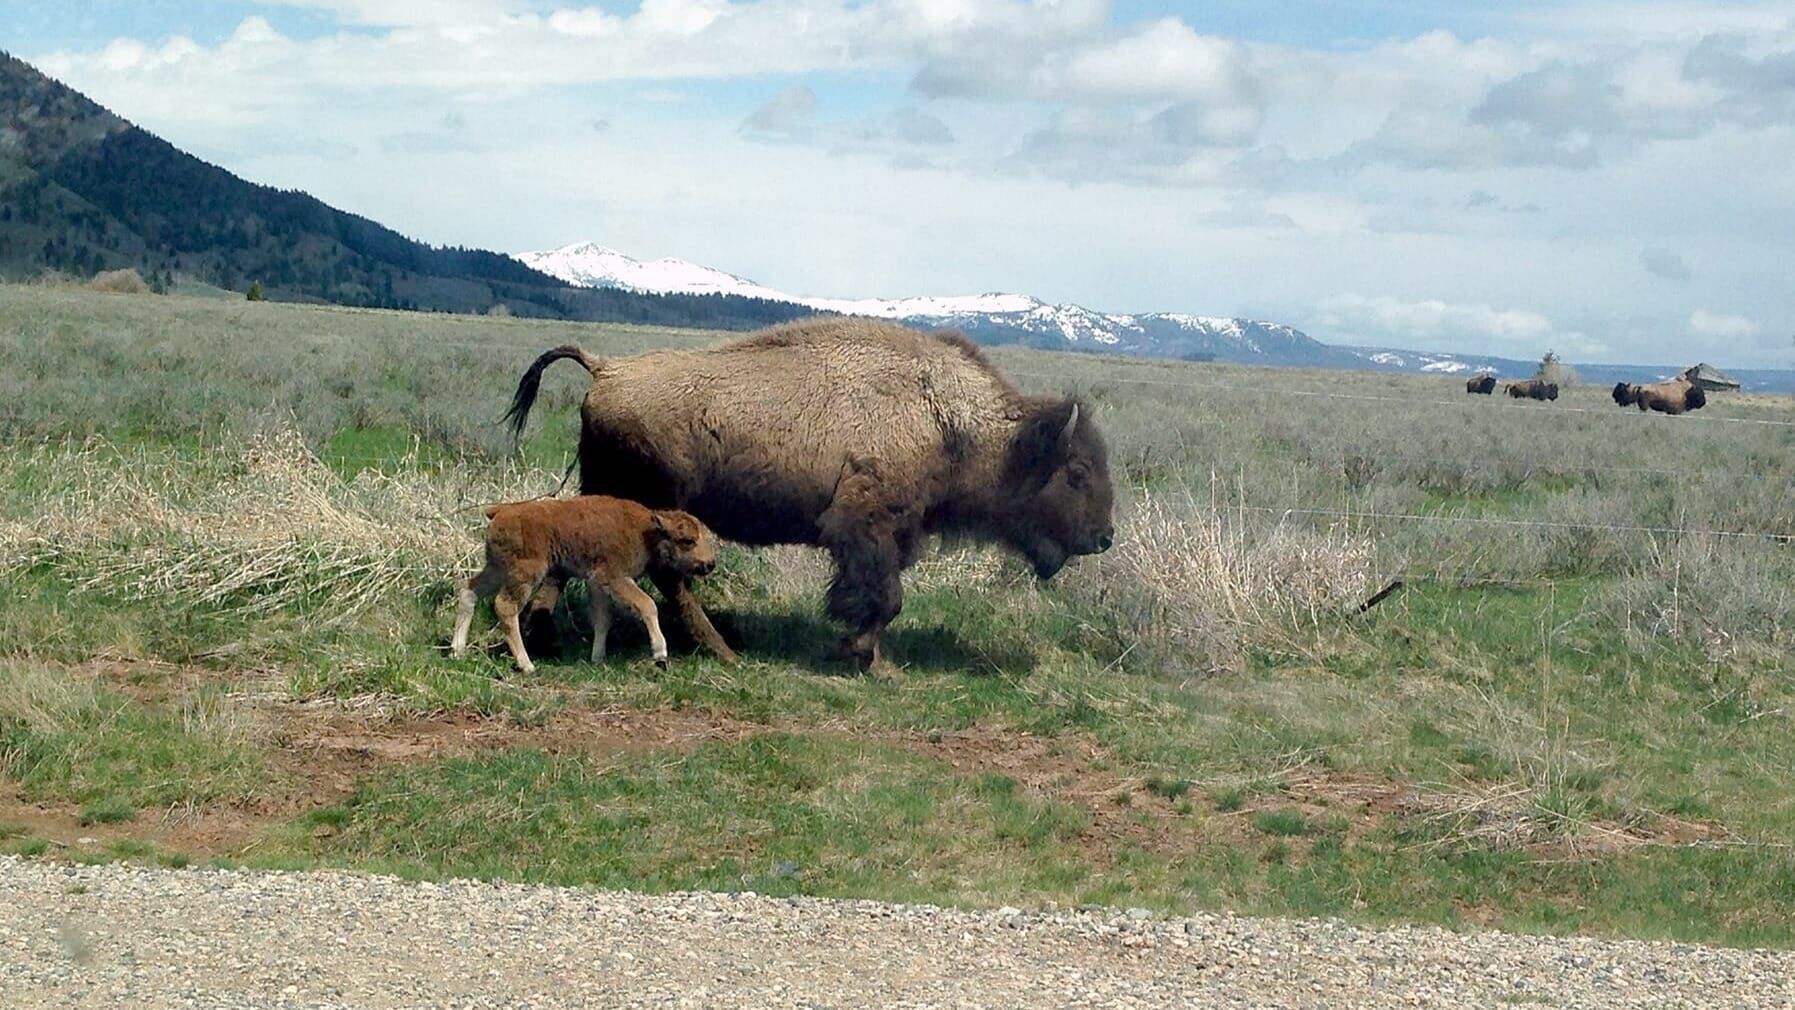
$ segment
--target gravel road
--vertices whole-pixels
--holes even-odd
[[[868,902],[710,894],[645,895],[470,882],[431,885],[349,874],[150,869],[123,865],[74,866],[0,857],[0,1008],[532,1008],[593,1007],[792,1008],[1475,1007],[1795,1007],[1795,953],[1404,929],[1368,930],[1332,922],[1263,920],[1224,916],[1165,919],[1141,911],[1092,913],[969,912]]]

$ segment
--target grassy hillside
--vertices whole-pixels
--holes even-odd
[[[793,306],[731,296],[653,296],[615,290],[575,289],[501,254],[475,249],[435,247],[409,239],[373,221],[329,206],[307,194],[254,184],[193,156],[128,122],[4,52],[0,52],[0,278],[31,278],[51,270],[84,279],[107,269],[134,268],[160,288],[196,282],[242,292],[259,280],[268,298],[475,314],[501,306],[512,315],[742,329],[783,321],[803,311]]]
[[[583,372],[553,370],[522,457],[512,458],[496,422],[520,370],[539,350],[571,339],[609,355],[721,339],[704,333],[11,287],[0,293],[0,848],[59,856],[370,867],[420,876],[474,875],[648,888],[711,887],[1031,906],[1048,902],[1189,907],[1775,944],[1795,940],[1795,803],[1788,795],[1795,640],[1795,412],[1785,400],[1731,397],[1688,419],[1640,415],[1580,387],[1554,405],[1465,397],[1461,382],[998,351],[999,363],[1030,389],[1080,388],[1099,408],[1123,491],[1120,545],[1041,586],[1006,556],[962,547],[935,552],[913,574],[883,676],[850,677],[828,659],[835,631],[820,617],[825,565],[804,549],[731,553],[703,592],[748,661],[729,669],[687,651],[660,675],[628,621],[611,663],[588,665],[577,599],[536,677],[511,675],[499,646],[460,663],[445,659],[452,583],[478,548],[477,503],[548,491],[571,452]],[[1398,577],[1406,586],[1363,615],[1357,605]]]

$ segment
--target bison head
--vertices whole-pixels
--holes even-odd
[[[685,576],[704,576],[714,570],[717,561],[716,542],[708,529],[691,514],[678,510],[660,510],[651,513],[652,528],[649,537],[654,564],[661,569]]]
[[[1004,540],[1029,560],[1040,578],[1047,579],[1056,574],[1072,556],[1102,553],[1114,543],[1113,490],[1108,467],[1106,446],[1087,409],[1073,399],[1039,402],[1025,419],[1008,452],[1004,506]]]
[[[1616,404],[1622,406],[1630,405],[1632,401],[1631,387],[1626,382],[1617,382],[1611,392],[1611,397]]]

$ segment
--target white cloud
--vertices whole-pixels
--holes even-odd
[[[1681,254],[1673,250],[1656,247],[1644,250],[1640,256],[1641,265],[1650,274],[1661,279],[1682,282],[1690,281],[1694,274]]]
[[[266,6],[314,10],[333,14],[341,23],[379,27],[450,26],[498,19],[519,6],[511,0],[385,0],[256,0]]]
[[[1406,301],[1392,297],[1343,294],[1324,300],[1317,308],[1316,323],[1344,339],[1376,344],[1393,344],[1418,348],[1497,353],[1529,358],[1554,348],[1565,354],[1584,357],[1601,354],[1607,348],[1584,333],[1562,329],[1541,312],[1523,309],[1499,308],[1477,303],[1455,303],[1434,299]]]
[[[1692,335],[1709,340],[1750,340],[1763,333],[1763,327],[1756,322],[1744,316],[1725,314],[1699,309],[1690,314],[1687,327]]]
[[[807,137],[816,127],[817,95],[806,85],[794,85],[779,92],[749,115],[742,124],[744,134],[763,138],[787,140]]]
[[[288,0],[336,17],[340,32],[289,38],[254,16],[221,41],[122,39],[33,61],[172,141],[262,181],[300,187],[435,240],[531,247],[595,237],[635,252],[705,258],[783,286],[844,295],[1008,287],[1112,309],[1258,313],[1377,343],[1434,342],[1532,357],[1548,342],[1568,356],[1660,358],[1732,320],[1761,320],[1755,359],[1780,364],[1764,335],[1795,314],[1795,294],[1778,271],[1795,178],[1795,38],[1788,2],[1623,4],[1596,18],[1587,4],[1489,16],[1487,38],[1435,31],[1368,44],[1266,45],[1198,31],[1193,16],[1127,21],[1130,7],[1099,0],[472,0],[404,4],[372,0]],[[538,166],[569,158],[568,175],[606,178],[573,209],[565,179]],[[464,188],[445,176],[503,161],[499,186]],[[466,112],[466,129],[433,129],[450,109]],[[767,239],[707,240],[702,225]],[[1726,305],[1728,314],[1691,318],[1692,305]]]

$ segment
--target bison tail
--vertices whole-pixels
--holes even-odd
[[[539,392],[542,373],[550,364],[562,359],[572,359],[578,361],[590,373],[596,375],[602,360],[589,354],[576,345],[567,344],[552,349],[543,353],[527,368],[520,381],[510,406],[502,421],[511,427],[514,439],[520,438],[529,413]]]

